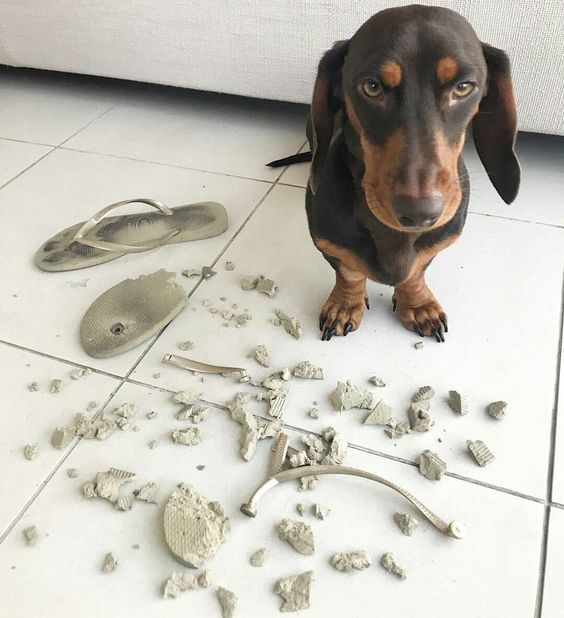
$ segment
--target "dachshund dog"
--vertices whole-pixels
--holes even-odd
[[[516,114],[508,58],[504,52],[480,41],[471,26],[460,14],[445,8],[414,5],[381,11],[365,22],[350,40],[337,42],[320,60],[306,132],[312,152],[271,162],[272,167],[310,158],[312,162],[306,197],[307,215],[312,241],[336,272],[336,283],[321,311],[320,326],[323,341],[358,329],[367,306],[366,278],[394,287],[393,308],[406,328],[442,343],[448,330],[447,315],[426,284],[425,271],[435,256],[458,239],[466,220],[470,184],[461,153],[469,125],[480,158],[496,191],[507,204],[516,199],[521,171],[514,150],[516,131]]]

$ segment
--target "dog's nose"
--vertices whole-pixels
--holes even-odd
[[[444,205],[444,197],[442,193],[434,192],[430,197],[414,197],[407,195],[398,195],[393,198],[392,206],[399,221],[404,227],[430,227],[435,223],[443,211]]]

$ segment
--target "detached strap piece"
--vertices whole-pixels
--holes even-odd
[[[85,236],[90,232],[111,212],[125,205],[132,203],[144,203],[160,211],[163,215],[170,216],[174,214],[174,211],[159,201],[148,198],[136,198],[117,202],[107,206],[99,211],[89,220],[85,222],[70,241],[69,245],[74,242],[82,244],[105,251],[124,253],[138,253],[159,247],[178,234],[181,229],[174,229],[159,238],[134,245],[128,245],[96,239],[86,238]]]

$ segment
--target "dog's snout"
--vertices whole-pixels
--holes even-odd
[[[434,192],[430,197],[415,197],[403,194],[395,196],[392,203],[394,211],[400,223],[405,227],[431,227],[437,220],[443,211],[444,205],[444,197],[442,193]]]

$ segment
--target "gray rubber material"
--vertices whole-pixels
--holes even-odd
[[[131,245],[157,238],[174,229],[180,229],[179,233],[164,244],[169,244],[204,239],[222,234],[228,228],[228,216],[224,206],[215,202],[202,202],[171,208],[175,213],[169,217],[155,211],[104,218],[99,225],[86,236],[101,240]],[[76,242],[69,243],[84,222],[72,226],[58,233],[41,246],[34,258],[35,265],[43,271],[57,272],[81,269],[100,264],[121,257],[125,253],[107,251]]]
[[[110,288],[96,299],[85,313],[80,326],[80,341],[85,352],[90,356],[96,358],[109,358],[130,350],[149,339],[179,314],[186,304],[186,294],[184,289],[174,281],[176,274],[162,269],[154,273],[140,276],[136,279],[127,279]]]

